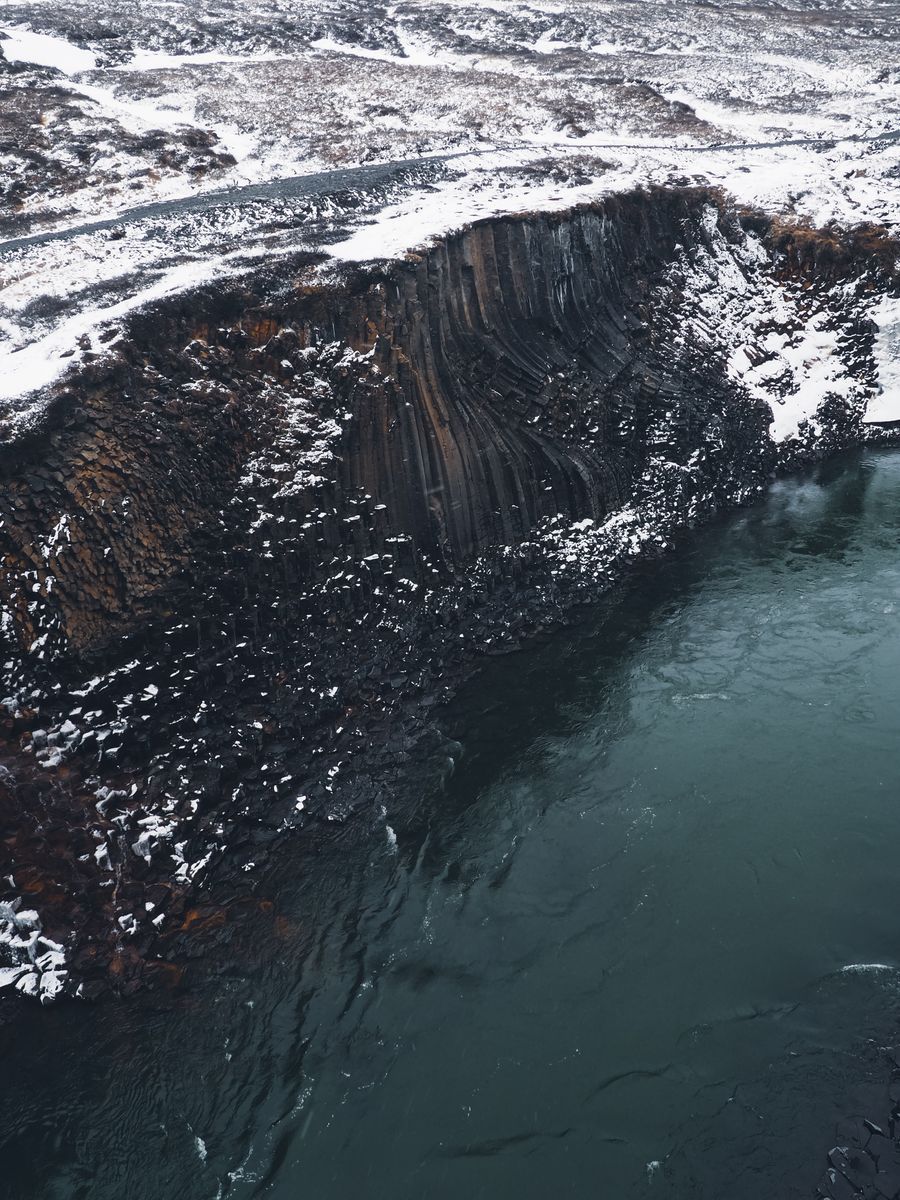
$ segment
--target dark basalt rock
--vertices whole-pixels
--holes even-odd
[[[751,270],[795,288],[798,311],[827,313],[858,379],[872,378],[872,330],[853,294],[886,286],[898,249],[881,231],[815,233],[735,213],[709,191],[691,189],[620,195],[572,213],[482,222],[386,269],[352,271],[324,282],[308,258],[136,314],[96,360],[80,365],[37,425],[3,452],[0,524],[6,723],[0,747],[11,773],[2,798],[11,837],[1,900],[30,896],[47,936],[66,945],[72,989],[80,978],[111,979],[127,990],[171,938],[180,955],[198,923],[183,915],[202,872],[249,882],[269,840],[285,826],[390,803],[390,780],[422,751],[423,718],[479,653],[505,650],[599,594],[641,553],[661,552],[683,526],[758,493],[774,470],[861,439],[860,409],[836,398],[817,426],[778,449],[767,434],[772,413],[729,374],[711,319],[699,310],[696,280],[718,260],[740,269],[748,230],[762,237],[768,259]],[[600,522],[625,504],[631,517],[603,532]],[[571,541],[572,521],[592,530]]]
[[[897,1098],[900,1093],[900,1071],[895,1050],[889,1049],[882,1053],[887,1062],[888,1080],[883,1089],[871,1088],[873,1108],[871,1115],[850,1116],[839,1122],[834,1131],[835,1143],[827,1154],[827,1166],[815,1190],[816,1200],[840,1200],[844,1197],[871,1200],[895,1200],[900,1194],[900,1108]]]

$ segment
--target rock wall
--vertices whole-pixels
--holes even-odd
[[[288,825],[382,802],[375,767],[402,763],[422,726],[414,713],[435,700],[477,649],[513,641],[603,590],[630,560],[667,545],[680,527],[759,492],[777,464],[856,441],[874,367],[866,296],[892,283],[896,248],[876,229],[841,238],[735,213],[715,194],[691,189],[622,195],[568,214],[485,221],[401,262],[336,278],[310,260],[270,269],[227,291],[200,290],[100,334],[89,362],[52,401],[40,426],[11,439],[3,456],[0,532],[6,718],[2,740],[12,837],[5,940],[13,983],[48,996],[91,972],[129,978],[168,930],[186,937],[185,898],[216,860],[236,870],[258,862],[265,838]],[[773,409],[752,381],[763,368],[777,403],[796,407],[810,329],[827,352],[820,398],[780,445],[770,437]],[[33,934],[65,948],[66,965],[38,966]],[[95,913],[89,946],[71,928],[86,905]],[[34,904],[37,924],[22,923],[23,903]],[[70,834],[47,838],[47,824]]]
[[[358,275],[332,288],[273,281],[280,296],[267,298],[264,287],[222,296],[201,294],[165,306],[113,335],[112,351],[70,384],[53,406],[23,465],[23,444],[9,448],[2,496],[3,590],[20,641],[27,647],[51,629],[81,653],[145,622],[159,596],[188,569],[194,545],[220,524],[251,456],[274,480],[319,451],[315,422],[341,422],[340,446],[328,438],[326,477],[339,504],[365,494],[386,507],[382,530],[411,536],[417,549],[457,566],[491,545],[517,542],[548,515],[599,516],[623,500],[647,451],[649,430],[664,417],[684,447],[693,446],[721,395],[721,366],[672,347],[675,296],[658,296],[658,275],[683,240],[697,238],[698,211],[709,199],[693,192],[617,198],[592,211],[481,224],[380,275]],[[319,529],[305,544],[341,545],[346,540]],[[321,488],[321,472],[310,468],[310,494]],[[767,416],[760,408],[754,435],[763,435]],[[302,575],[316,569],[314,549]]]

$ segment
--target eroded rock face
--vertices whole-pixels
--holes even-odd
[[[757,494],[775,468],[861,439],[863,409],[875,386],[870,298],[892,286],[897,247],[877,229],[839,238],[736,214],[712,193],[692,189],[623,195],[568,214],[485,221],[389,268],[327,278],[308,257],[222,292],[200,291],[131,318],[56,399],[40,425],[7,452],[1,510],[5,650],[4,803],[13,832],[5,902],[7,981],[47,996],[110,976],[130,988],[145,964],[190,929],[185,899],[212,868],[249,881],[269,838],[297,822],[342,819],[355,808],[385,819],[389,776],[416,746],[425,712],[480,650],[499,649],[601,592],[636,557],[664,549],[684,525]],[[37,913],[31,932],[64,949],[45,969],[15,923],[23,911]]]

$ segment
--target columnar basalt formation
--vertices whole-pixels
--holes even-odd
[[[48,997],[93,975],[126,982],[182,928],[185,897],[214,866],[252,871],[273,831],[308,819],[339,819],[364,802],[383,814],[378,771],[410,750],[423,713],[478,649],[502,647],[602,591],[631,560],[664,548],[684,525],[759,493],[775,467],[861,440],[863,411],[875,383],[870,298],[894,285],[895,244],[880,230],[818,233],[739,213],[710,191],[690,189],[627,193],[569,213],[483,221],[391,266],[332,276],[308,255],[251,275],[226,290],[200,290],[145,311],[103,334],[33,428],[7,448],[0,501],[5,691],[5,804],[15,831],[3,906],[8,982]],[[78,906],[91,908],[90,936],[76,943],[70,918]]]

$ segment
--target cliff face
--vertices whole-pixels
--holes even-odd
[[[442,550],[450,561],[463,560],[491,545],[521,542],[545,517],[598,518],[623,501],[648,450],[648,434],[664,419],[670,421],[672,450],[694,443],[722,395],[716,364],[699,362],[686,349],[675,351],[672,318],[676,298],[658,296],[661,266],[671,261],[677,239],[692,235],[692,199],[674,196],[656,205],[633,199],[561,220],[541,218],[482,225],[450,240],[382,286],[387,304],[374,348],[376,366],[397,381],[392,403],[378,405],[369,418],[360,412],[347,458],[353,484],[383,498],[399,525],[420,545]]]
[[[59,399],[30,446],[25,468],[7,469],[3,501],[4,597],[11,598],[17,637],[27,648],[48,631],[54,647],[88,651],[145,622],[172,584],[188,573],[195,548],[224,524],[241,526],[222,512],[243,498],[245,472],[305,518],[301,552],[296,578],[309,580],[319,568],[317,547],[383,551],[383,535],[408,535],[415,549],[453,569],[488,547],[521,541],[545,516],[598,517],[623,501],[661,423],[672,454],[692,450],[723,403],[723,364],[678,341],[681,297],[659,285],[678,245],[697,238],[705,196],[672,193],[619,199],[571,216],[483,223],[383,275],[358,277],[329,289],[279,282],[275,301],[252,292],[196,297],[135,320],[128,332],[116,332],[113,359],[86,371]],[[319,513],[323,491],[329,504],[372,504],[354,529],[331,530]],[[759,405],[744,440],[761,444],[769,414]],[[18,465],[24,448],[16,445],[7,458]]]
[[[775,465],[857,440],[874,364],[865,297],[891,276],[896,249],[875,230],[845,240],[738,217],[709,193],[688,190],[624,195],[576,212],[481,223],[389,268],[326,280],[305,260],[277,276],[261,273],[228,293],[198,292],[105,332],[98,354],[54,401],[40,425],[6,451],[0,508],[5,641],[7,804],[17,829],[4,937],[18,987],[52,996],[75,970],[122,971],[177,922],[187,890],[218,856],[240,867],[259,859],[260,826],[274,829],[314,814],[335,818],[373,795],[371,746],[382,744],[386,763],[404,757],[393,720],[410,694],[435,698],[435,681],[458,667],[470,648],[516,637],[602,589],[629,558],[666,544],[680,526],[759,491]],[[67,950],[76,896],[104,910],[117,944],[96,940],[41,968],[19,917],[26,873],[42,936]],[[79,831],[55,841],[41,832],[56,823]]]

